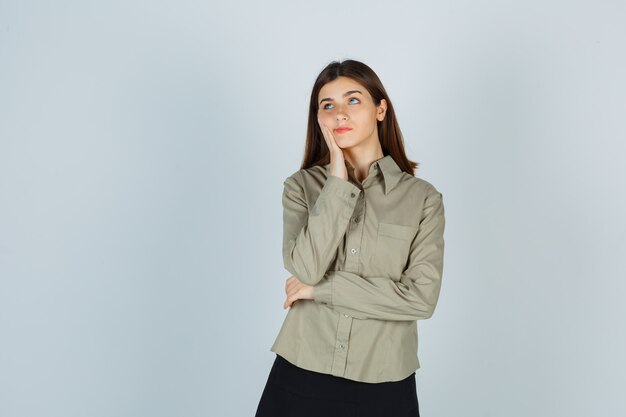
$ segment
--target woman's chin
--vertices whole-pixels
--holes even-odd
[[[336,138],[335,141],[339,147],[343,149],[351,147],[354,145],[354,141],[349,139],[350,138],[343,138],[339,137],[341,138]]]

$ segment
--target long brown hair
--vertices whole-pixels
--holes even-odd
[[[401,169],[413,176],[419,164],[407,158],[404,149],[403,138],[392,103],[380,79],[372,69],[364,63],[354,60],[344,60],[343,62],[333,61],[324,68],[318,76],[312,89],[310,100],[304,157],[301,166],[301,170],[317,165],[324,165],[330,162],[330,154],[317,120],[319,105],[317,101],[320,90],[326,84],[341,76],[348,77],[362,85],[368,91],[376,106],[380,104],[381,99],[385,99],[387,103],[387,110],[383,121],[377,121],[378,136],[384,156],[390,155]]]

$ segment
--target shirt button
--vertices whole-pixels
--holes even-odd
[[[352,248],[351,251],[352,254],[356,254],[357,252],[358,251],[354,248]]]
[[[355,193],[351,193],[351,197],[353,198],[357,195]]]
[[[345,345],[344,344],[340,344],[340,347],[343,351],[345,349]]]
[[[359,217],[355,217],[354,220],[354,222],[358,223],[360,219]]]

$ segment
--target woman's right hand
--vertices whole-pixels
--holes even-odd
[[[342,149],[337,144],[330,128],[324,125],[318,117],[318,121],[330,154],[330,174],[348,181],[348,175],[343,153]]]

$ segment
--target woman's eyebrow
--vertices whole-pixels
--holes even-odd
[[[358,93],[362,94],[362,92],[358,90],[350,90],[343,94],[343,98],[344,97],[353,93]],[[320,100],[320,104],[325,101],[332,101],[332,98],[324,98]]]

